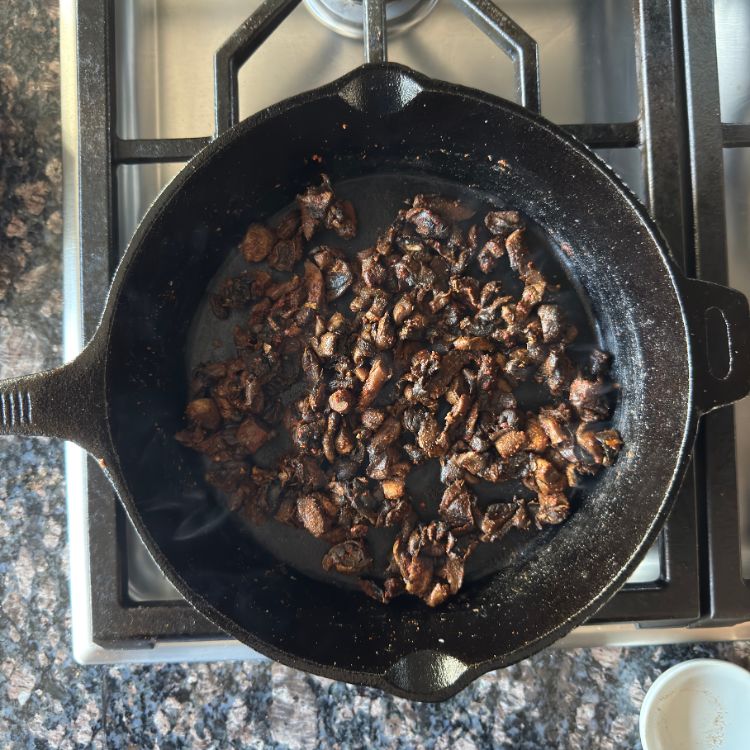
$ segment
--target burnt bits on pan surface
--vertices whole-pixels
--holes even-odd
[[[569,358],[567,349],[578,333],[555,298],[556,287],[538,271],[526,246],[524,218],[514,210],[491,210],[482,217],[458,201],[435,195],[416,195],[373,244],[355,255],[312,241],[321,229],[331,230],[344,241],[356,237],[357,219],[353,204],[338,199],[327,176],[297,198],[297,208],[274,226],[251,224],[239,247],[249,269],[224,281],[211,299],[212,312],[222,320],[240,310],[244,321],[233,330],[236,357],[202,364],[194,370],[180,442],[208,457],[207,481],[222,493],[229,508],[251,523],[278,522],[297,527],[330,545],[320,562],[324,570],[357,577],[363,592],[383,603],[404,592],[417,596],[433,607],[461,589],[466,560],[480,544],[496,543],[510,530],[561,524],[571,512],[570,493],[580,479],[614,463],[623,442],[609,425],[609,355],[594,349],[585,363]],[[435,519],[419,519],[420,498],[410,495],[407,480],[412,469],[433,460],[439,462],[443,491]],[[366,540],[372,527],[394,527],[396,535],[387,567],[377,569]],[[286,436],[290,448],[269,467],[256,465],[252,457],[279,434]],[[475,490],[482,483],[519,487],[501,502],[481,503]],[[515,278],[516,294],[495,277],[499,264],[508,264]],[[531,385],[538,392],[532,409],[520,394]]]

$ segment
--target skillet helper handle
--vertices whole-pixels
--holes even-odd
[[[55,369],[15,378],[0,380],[0,435],[17,435],[57,437],[78,443],[96,457],[102,458],[107,440],[103,369],[95,347],[90,346],[71,362]]]
[[[416,651],[405,655],[391,666],[382,678],[382,687],[387,691],[412,700],[418,700],[430,702],[444,700],[454,695],[466,686],[476,675],[472,675],[469,666],[459,659],[447,653],[431,649]]]
[[[711,282],[689,279],[684,287],[693,355],[693,367],[695,375],[695,395],[697,408],[703,413],[739,400],[750,392],[750,310],[747,297],[737,290]]]

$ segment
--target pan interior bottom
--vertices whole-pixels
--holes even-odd
[[[408,199],[419,193],[432,193],[458,199],[477,211],[476,221],[481,221],[485,212],[493,208],[513,208],[513,196],[495,195],[428,174],[398,173],[380,173],[338,181],[333,179],[337,197],[352,201],[357,211],[359,232],[354,240],[343,241],[330,231],[317,234],[313,246],[327,244],[343,250],[350,256],[373,245]],[[565,256],[549,234],[530,220],[527,225],[528,245],[537,265],[545,276],[559,286],[558,300],[579,332],[574,346],[568,349],[572,357],[583,356],[601,344],[588,304],[566,268]],[[272,520],[260,525],[249,525],[238,519],[243,524],[249,543],[259,545],[281,564],[312,578],[356,588],[356,581],[349,577],[323,571],[320,560],[328,548],[327,544],[302,530],[289,527]],[[199,362],[224,359],[234,356],[233,329],[243,316],[236,312],[227,320],[216,319],[207,300],[225,278],[247,271],[248,265],[238,252],[230,251],[225,262],[208,285],[207,292],[192,324],[186,360],[187,378]],[[466,581],[479,580],[507,566],[555,530],[549,529],[541,534],[513,530],[499,542],[480,545],[466,565]],[[436,460],[413,470],[407,482],[408,492],[423,504],[422,521],[437,517],[437,509],[443,488],[439,479],[439,467]],[[368,533],[368,545],[380,571],[385,567],[397,530],[373,528]],[[483,484],[476,486],[480,507],[501,500],[509,500],[521,489],[520,483],[494,486]],[[264,447],[256,462],[271,466],[279,454],[289,450],[290,444],[286,435]],[[512,293],[519,293],[519,281],[505,263],[488,278],[498,278]],[[544,395],[532,388],[520,396],[530,408]],[[289,204],[267,220],[272,225],[295,207]]]

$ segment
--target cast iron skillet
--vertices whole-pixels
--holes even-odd
[[[168,579],[195,608],[239,640],[281,662],[332,678],[372,685],[411,699],[438,700],[451,696],[481,674],[531,655],[588,618],[621,586],[652,542],[670,510],[702,413],[742,397],[750,388],[750,321],[747,300],[734,290],[685,278],[670,261],[663,238],[627,187],[583,145],[549,122],[511,103],[471,89],[431,80],[395,64],[365,65],[329,85],[279,103],[237,125],[201,151],[160,195],[136,232],[115,276],[100,327],[78,359],[56,370],[2,382],[2,432],[59,436],[79,443],[99,460],[141,537]],[[305,571],[319,568],[320,548],[293,555],[302,539],[268,553],[269,539],[255,542],[233,516],[224,515],[203,480],[200,462],[172,439],[181,424],[189,368],[218,332],[201,325],[206,288],[250,222],[276,213],[307,185],[316,182],[323,167],[343,196],[354,197],[360,214],[375,217],[363,229],[362,244],[415,188],[452,193],[458,197],[494,196],[495,203],[519,208],[550,235],[550,252],[594,315],[599,344],[615,354],[614,378],[622,385],[614,419],[627,445],[617,462],[588,488],[570,521],[537,536],[467,584],[456,597],[434,611],[408,596],[385,606]],[[706,314],[710,310],[725,324],[730,366],[722,378],[712,374],[707,359]]]

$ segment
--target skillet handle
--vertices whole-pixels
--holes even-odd
[[[104,368],[101,354],[97,345],[91,344],[72,362],[52,370],[0,381],[0,435],[20,435],[56,437],[76,442],[98,458],[104,457],[107,436],[104,385]]]
[[[696,405],[703,414],[738,400],[750,393],[750,310],[746,296],[739,291],[711,282],[688,279],[683,287],[693,352],[693,368],[695,380]]]

